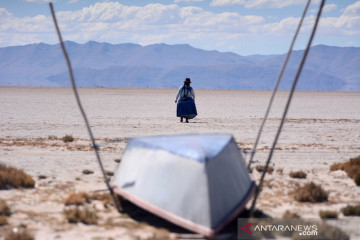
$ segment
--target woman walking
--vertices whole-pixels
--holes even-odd
[[[180,117],[180,122],[183,122],[183,118],[186,118],[186,123],[190,122],[188,120],[196,117],[197,113],[195,102],[195,94],[193,90],[190,86],[191,82],[190,78],[186,78],[184,82],[184,85],[179,88],[176,98],[175,103],[177,103],[177,117]]]

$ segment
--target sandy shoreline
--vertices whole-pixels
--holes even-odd
[[[75,225],[66,223],[62,214],[64,200],[72,191],[97,191],[105,188],[93,152],[89,150],[88,136],[72,92],[69,88],[0,87],[0,162],[23,169],[36,179],[36,188],[27,190],[2,190],[0,198],[6,200],[14,213],[9,220],[12,226],[24,224],[35,233],[36,239],[75,239],[79,235],[83,239],[94,239],[98,236],[126,239],[147,238],[155,231],[152,227],[140,225],[131,230],[124,226],[115,226],[109,229],[104,226],[88,226],[81,224]],[[360,92],[296,92],[272,164],[276,172],[266,177],[267,185],[260,197],[258,207],[272,217],[281,217],[286,210],[298,213],[302,218],[318,218],[319,210],[339,210],[346,205],[359,203],[360,189],[343,171],[330,172],[329,167],[332,163],[343,162],[360,155]],[[101,152],[106,170],[113,171],[116,167],[114,159],[119,158],[126,145],[124,140],[130,137],[168,134],[221,132],[233,134],[239,146],[244,149],[251,148],[270,96],[271,91],[201,90],[196,90],[196,100],[199,116],[188,124],[181,124],[175,116],[175,101],[176,89],[125,89],[81,88],[79,92],[94,133],[100,144],[110,140],[121,139],[121,142],[104,146]],[[288,92],[279,92],[259,146],[254,166],[262,164],[265,160],[279,122]],[[297,184],[302,184],[310,181],[320,184],[330,193],[328,202],[316,204],[299,203],[293,200],[292,193]],[[306,179],[297,180],[289,177],[289,171],[304,170],[308,175]],[[73,143],[65,144],[59,138],[71,133],[76,138]],[[108,218],[119,218],[115,210],[104,213],[103,223]],[[81,174],[84,169],[94,170],[94,174],[88,175]],[[254,170],[253,178],[258,181],[259,174]],[[38,175],[46,175],[46,179],[38,180]],[[121,221],[135,222],[125,218]],[[55,135],[58,139],[47,139]]]

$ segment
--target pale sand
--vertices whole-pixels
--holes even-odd
[[[62,214],[64,207],[63,201],[71,191],[84,191],[89,192],[105,188],[94,154],[89,148],[88,135],[71,89],[67,88],[44,88],[0,87],[0,158],[1,162],[24,170],[36,179],[36,188],[24,190],[0,190],[0,199],[5,199],[14,213],[9,220],[12,227],[24,224],[34,233],[37,239],[93,239],[97,237],[121,239],[145,239],[151,237],[157,230],[151,227],[140,225],[130,230],[122,223],[128,221],[135,223],[132,219],[122,218],[112,209],[109,213],[97,206],[103,216],[100,223],[104,223],[109,217],[121,222],[116,226],[108,228],[104,226],[88,226],[81,224],[67,224]],[[259,199],[257,207],[273,217],[281,217],[286,210],[295,212],[304,218],[318,217],[319,210],[339,210],[346,205],[359,203],[360,189],[343,171],[330,172],[329,167],[332,163],[343,162],[360,155],[360,92],[296,92],[285,124],[271,164],[275,169],[274,174],[266,176],[266,185]],[[94,133],[100,144],[109,139],[123,139],[140,136],[188,133],[206,133],[213,132],[233,134],[240,147],[247,150],[251,149],[268,102],[271,91],[195,90],[197,107],[199,115],[188,124],[182,123],[176,118],[175,89],[126,89],[80,88],[79,92]],[[259,145],[253,166],[264,164],[279,123],[288,94],[287,92],[279,92]],[[316,204],[300,203],[293,200],[292,193],[297,184],[301,185],[310,181],[321,184],[330,194],[328,202]],[[120,158],[127,143],[123,142],[106,145],[101,154],[106,169],[112,171],[116,168],[115,158]],[[67,145],[60,140],[47,140],[52,135],[60,138],[68,134],[73,135],[77,140]],[[289,171],[304,170],[308,178],[299,180],[290,178]],[[89,175],[81,174],[84,169],[94,170],[95,174]],[[255,170],[252,177],[258,182],[260,175]],[[45,175],[48,179],[38,180],[37,175]],[[0,237],[5,228],[0,228]]]

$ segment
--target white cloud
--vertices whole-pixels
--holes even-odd
[[[345,9],[344,14],[344,15],[349,16],[356,17],[360,17],[360,1],[359,1],[355,3],[350,5]]]
[[[69,4],[76,3],[80,0],[69,0],[68,2]]]
[[[304,0],[211,0],[213,1],[209,4],[212,6],[218,6],[239,5],[244,5],[245,8],[281,8],[293,5],[304,5]]]
[[[74,12],[69,11],[61,12],[57,12],[57,18],[65,39],[83,42],[91,40],[100,40],[109,42],[134,41],[139,41],[140,43],[171,42],[185,41],[198,38],[206,40],[211,35],[216,39],[222,39],[229,34],[234,34],[239,33],[243,34],[252,32],[254,26],[262,24],[265,20],[263,17],[250,15],[248,16],[243,16],[237,13],[232,13],[228,12],[215,14],[198,7],[180,7],[176,5],[149,4],[143,7],[135,6],[125,6],[117,2],[100,2],[93,5]],[[53,43],[57,41],[51,17],[40,15],[33,17],[20,18],[14,17],[9,12],[4,9],[0,9],[0,15],[2,20],[0,23],[0,30],[7,32],[6,37],[0,39],[0,46],[9,45],[13,45],[17,37],[22,34],[33,34],[31,41],[40,42],[48,42]]]
[[[329,12],[334,10],[337,9],[337,5],[335,4],[326,4],[323,9],[323,12]]]
[[[201,2],[204,0],[174,0],[174,3],[179,3],[184,2],[188,3],[195,2]]]
[[[360,35],[360,1],[350,5],[346,8],[341,16],[337,17],[322,17],[320,20],[317,36],[322,37],[330,37],[334,38],[350,36]],[[266,23],[257,29],[257,33],[267,33],[273,35],[287,35],[294,32],[299,22],[300,18],[284,18],[278,22],[272,23]],[[309,31],[313,27],[315,16],[312,15],[305,18],[302,28],[302,31]],[[335,9],[338,6],[330,6],[329,8]]]
[[[321,19],[320,24],[320,26],[323,32],[327,34],[342,35],[359,35],[360,33],[360,1],[356,2],[357,3],[352,4],[347,7],[346,8],[341,16],[337,18],[334,17]]]
[[[323,13],[329,12],[334,10],[337,9],[337,5],[335,4],[326,4],[323,8]],[[317,13],[318,11],[318,9],[314,9],[310,11],[312,12],[310,13]]]
[[[241,15],[236,12],[230,12],[214,13],[194,6],[182,7],[175,4],[168,5],[156,4],[149,4],[145,6],[125,6],[118,2],[100,2],[77,11],[69,11],[57,12],[57,17],[64,39],[76,41],[82,43],[90,40],[110,42],[110,43],[129,42],[147,44],[163,42],[168,43],[189,43],[197,47],[210,46],[214,49],[218,47],[222,50],[226,50],[226,46],[233,46],[245,41],[249,44],[256,44],[252,42],[265,42],[277,38],[282,41],[287,38],[292,36],[299,22],[299,18],[290,17],[282,19],[272,19],[254,15]],[[57,38],[51,17],[42,15],[20,18],[14,16],[5,9],[0,8],[0,46],[5,46],[38,42],[57,43]],[[332,38],[360,35],[360,1],[347,7],[340,17],[326,17],[321,19],[317,36],[325,36]],[[306,17],[302,31],[309,31],[312,27],[315,16]]]
[[[24,0],[27,2],[42,3],[56,2],[56,0],[55,1],[53,0]]]
[[[244,0],[211,0],[213,1],[209,4],[212,6],[218,6],[235,5],[244,5],[246,1]]]
[[[100,22],[110,24],[111,31],[118,31],[127,30],[136,32],[147,31],[170,31],[174,32],[178,30],[190,32],[194,29],[209,31],[218,31],[226,29],[238,31],[246,31],[253,24],[258,24],[264,21],[264,18],[257,16],[242,16],[237,13],[231,13],[227,12],[217,14],[205,11],[197,7],[185,7],[181,8],[175,5],[149,4],[143,7],[125,6],[117,2],[109,3],[97,3],[94,5],[75,12],[61,12],[57,14],[59,22],[63,24],[66,30],[70,30],[74,28],[78,28]],[[77,22],[77,27],[72,23]]]
[[[9,12],[4,8],[0,8],[0,19],[5,20],[11,18],[12,18],[12,14]]]

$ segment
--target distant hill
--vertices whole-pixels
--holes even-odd
[[[320,73],[326,73],[326,74],[342,80],[345,84],[340,90],[349,90],[360,91],[360,47],[335,47],[323,45],[318,45],[311,48],[311,50],[305,65],[305,69]],[[260,64],[267,67],[280,67],[285,59],[286,55],[278,55],[280,56],[273,57],[262,62]],[[294,51],[288,65],[291,68],[297,68],[302,57],[303,51]]]
[[[134,44],[116,44],[100,43],[91,41],[82,45],[68,40],[65,44],[70,56],[78,86],[89,87],[113,87],[172,88],[180,86],[185,77],[191,77],[194,88],[223,89],[252,89],[259,90],[272,89],[276,80],[285,55],[254,55],[245,57],[229,52],[208,51],[197,49],[185,44],[178,45],[156,44],[145,46]],[[58,44],[54,45],[40,43],[20,46],[0,48],[0,85],[41,86],[71,86],[63,55]],[[347,90],[360,91],[360,70],[359,66],[360,58],[360,48],[344,48],[319,45],[312,48],[298,84],[297,90],[330,91]],[[289,89],[303,51],[294,51],[280,89]]]

